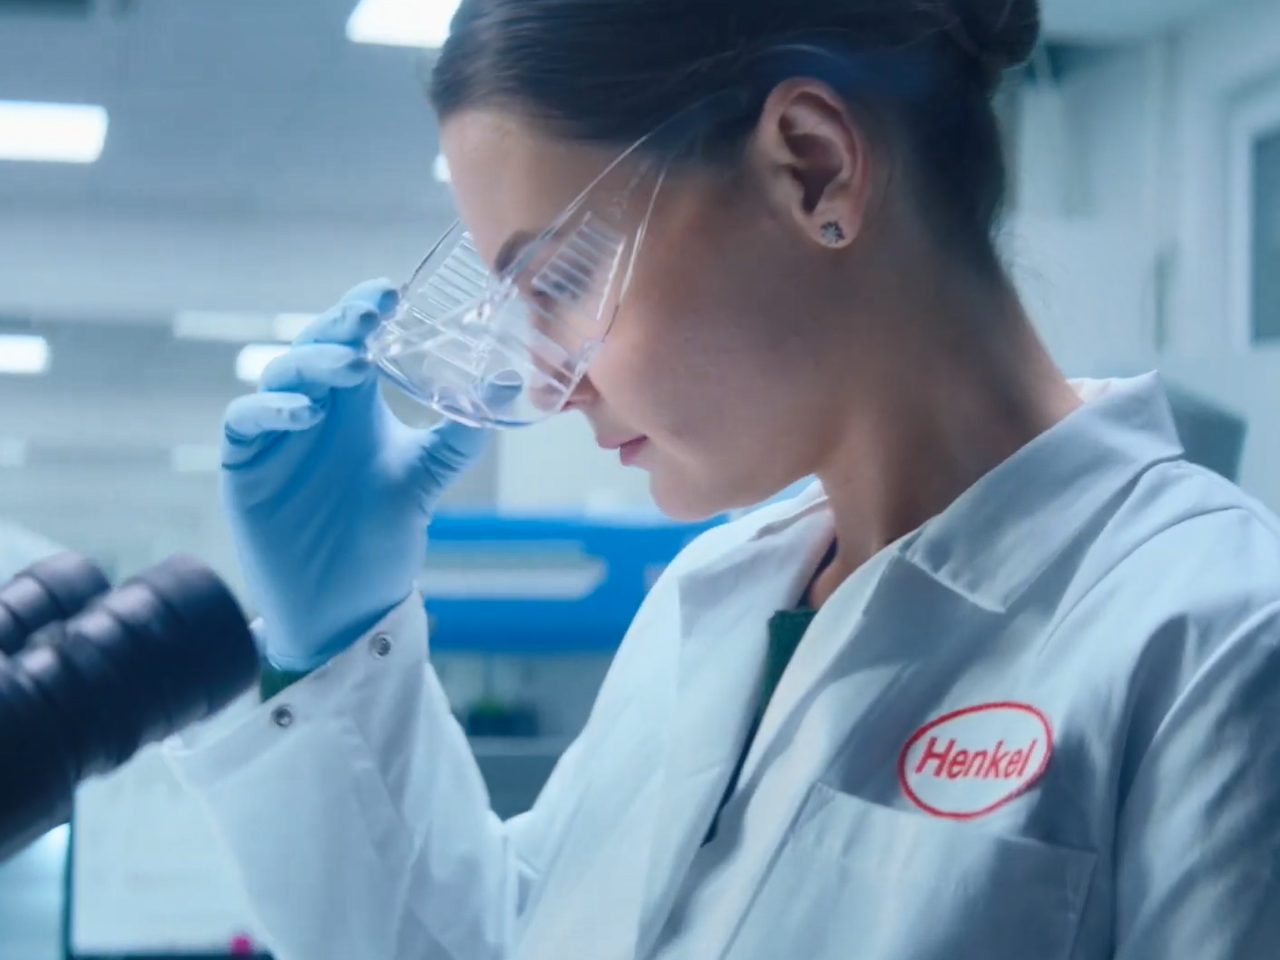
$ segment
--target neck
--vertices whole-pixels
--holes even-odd
[[[840,408],[848,413],[832,433],[839,437],[817,470],[831,504],[839,547],[835,558],[815,583],[812,600],[821,604],[846,577],[874,554],[948,508],[961,494],[1014,453],[1074,411],[1081,402],[1046,353],[1011,289],[966,291],[952,287],[936,305],[929,323],[930,310],[893,318],[892,339],[907,348],[894,350],[899,363],[878,364],[870,383],[851,384],[859,397],[848,396]],[[875,396],[873,409],[865,400]]]

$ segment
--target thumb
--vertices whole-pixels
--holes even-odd
[[[415,482],[429,500],[434,500],[447,489],[449,485],[479,458],[491,440],[493,430],[473,427],[448,419],[420,435],[415,465]]]
[[[418,455],[416,459],[417,484],[429,500],[439,496],[454,480],[479,458],[490,441],[493,429],[469,426],[447,417],[433,429],[420,435]],[[485,390],[486,405],[494,409],[504,409],[521,393],[521,382],[500,381],[489,384]]]

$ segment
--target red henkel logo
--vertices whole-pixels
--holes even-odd
[[[1052,734],[1048,719],[1036,708],[1023,703],[1001,702],[967,707],[934,720],[914,733],[903,748],[899,760],[899,778],[906,795],[923,810],[934,815],[956,819],[968,819],[988,814],[1029,789],[1043,775],[1053,751]]]

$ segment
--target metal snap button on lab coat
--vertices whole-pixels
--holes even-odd
[[[273,709],[270,715],[271,722],[277,727],[284,728],[291,726],[294,720],[294,715],[293,711],[289,706],[281,705]]]
[[[374,656],[378,658],[384,658],[389,655],[392,649],[392,640],[387,634],[378,634],[372,639],[371,646],[371,651]]]

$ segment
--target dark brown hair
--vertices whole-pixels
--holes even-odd
[[[885,119],[902,146],[912,182],[946,243],[992,267],[997,264],[992,237],[1006,192],[1006,165],[992,99],[1006,70],[1027,60],[1039,39],[1039,0],[463,0],[431,76],[430,98],[442,121],[466,107],[487,106],[519,110],[569,139],[627,147],[690,107],[730,93],[733,106],[700,123],[693,157],[717,163],[741,150],[772,87],[788,77],[807,76],[827,82],[848,100]]]

